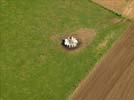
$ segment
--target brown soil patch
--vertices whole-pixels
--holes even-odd
[[[95,30],[91,29],[79,29],[78,31],[70,33],[70,35],[75,37],[80,40],[82,48],[83,47],[85,47],[89,45],[96,35],[96,34]]]
[[[132,25],[128,30],[121,40],[113,46],[113,47],[104,57],[101,62],[97,64],[95,68],[89,74],[85,79],[86,80],[83,80],[70,98],[70,100],[133,100],[134,98],[134,25]]]
[[[122,14],[124,16],[134,20],[134,0],[92,0],[92,1],[97,3],[105,7],[106,8],[107,8],[114,11],[115,12]]]
[[[96,33],[94,29],[90,29],[84,28],[86,29],[80,29],[74,32],[70,33],[66,33],[66,34],[62,36],[57,36],[59,35],[55,36],[52,36],[52,40],[58,40],[58,42],[61,46],[62,39],[64,39],[68,37],[69,36],[73,36],[77,38],[80,42],[80,46],[79,44],[78,48],[74,49],[66,49],[65,47],[65,50],[70,51],[77,51],[81,50],[81,49],[86,47],[90,45],[91,41],[92,42],[96,35]]]
[[[126,8],[124,9],[123,14],[124,16],[128,16],[129,18],[134,19],[134,0],[130,2],[129,2]]]

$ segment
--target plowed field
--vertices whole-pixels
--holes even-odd
[[[118,43],[114,45],[112,49],[107,53],[99,64],[97,64],[93,71],[88,75],[84,81],[82,81],[78,88],[76,90],[71,98],[71,100],[133,100],[134,98],[134,26],[131,26],[128,30],[124,36]]]

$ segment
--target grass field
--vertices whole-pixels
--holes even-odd
[[[99,7],[87,0],[55,0],[21,0],[0,0],[0,100],[65,100],[73,91],[80,81],[93,67],[96,63],[105,53],[112,45],[114,41],[118,39],[122,35],[124,30],[128,27],[129,23],[128,21],[119,21],[115,23],[115,20],[121,20],[123,19],[113,13]],[[77,30],[81,28],[93,28],[96,32],[96,37],[88,47],[83,49],[78,52],[70,53],[62,49],[59,45],[60,43],[52,40],[51,37],[57,35],[62,35],[67,32],[72,32]],[[99,46],[106,42],[107,41],[105,46]]]

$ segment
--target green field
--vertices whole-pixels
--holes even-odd
[[[82,79],[83,79],[99,60],[119,37],[122,35],[124,30],[128,27],[129,23],[128,21],[120,21],[115,23],[114,20],[122,20],[122,18],[111,12],[94,4],[88,0],[0,0],[0,100],[66,100],[67,98],[73,91],[80,81]],[[53,36],[66,34],[64,33],[68,32],[72,32],[77,30],[81,28],[91,28],[95,30],[97,35],[90,45],[78,52],[70,53],[62,49],[59,44],[59,41],[53,41],[51,37]],[[102,47],[98,46],[103,43],[107,40],[106,46]]]

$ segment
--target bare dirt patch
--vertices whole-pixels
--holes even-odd
[[[126,8],[124,9],[123,14],[124,16],[128,16],[129,18],[134,19],[134,0],[129,2],[128,3],[128,4]]]
[[[134,20],[134,0],[92,0],[92,1],[101,5],[104,6],[104,7],[114,11],[115,12],[122,14],[124,16]]]
[[[134,25],[132,25],[128,30],[121,40],[113,46],[113,47],[104,57],[101,61],[101,62],[97,64],[95,68],[89,74],[80,84],[76,89],[73,94],[70,98],[70,100],[133,100],[134,96],[134,55],[134,42],[131,41],[134,41]]]
[[[52,36],[52,40],[56,40],[57,41],[58,39],[58,43],[61,45],[62,40],[68,37],[69,36],[73,36],[78,39],[80,43],[78,47],[74,49],[69,49],[63,47],[63,46],[61,47],[68,51],[77,51],[81,50],[81,49],[86,47],[90,45],[91,41],[92,42],[96,35],[96,33],[94,29],[93,29],[82,28],[74,32],[70,33],[66,33],[66,34],[62,36],[56,35],[57,36]]]

